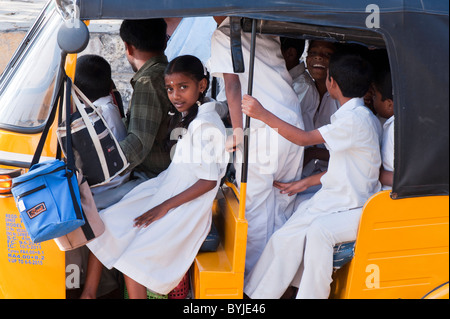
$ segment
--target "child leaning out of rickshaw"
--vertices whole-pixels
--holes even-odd
[[[208,75],[199,59],[192,56],[180,56],[169,63],[165,72],[165,84],[168,96],[173,106],[173,124],[169,139],[177,141],[171,165],[156,177],[140,184],[114,205],[100,212],[103,221],[106,227],[105,233],[88,244],[89,250],[108,268],[116,268],[124,274],[125,282],[130,298],[147,298],[147,290],[160,294],[167,294],[176,287],[190,267],[199,249],[209,232],[212,218],[212,205],[221,180],[225,173],[227,162],[225,150],[225,128],[215,109],[215,102],[204,95],[208,86]]]

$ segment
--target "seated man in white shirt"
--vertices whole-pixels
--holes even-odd
[[[380,145],[381,126],[377,118],[364,104],[363,97],[371,84],[372,76],[372,69],[369,63],[358,56],[347,54],[335,54],[331,57],[326,84],[328,92],[343,105],[331,116],[331,123],[312,131],[304,131],[285,122],[266,109],[254,98],[247,95],[242,100],[242,111],[249,116],[259,119],[272,128],[278,128],[278,133],[290,141],[298,145],[312,145],[324,143],[330,152],[330,158],[327,172],[322,174],[319,181],[323,186],[310,200],[303,201],[287,222],[272,235],[260,258],[245,282],[244,291],[250,298],[280,298],[298,274],[302,271],[297,298],[328,298],[333,269],[333,248],[337,243],[355,240],[363,205],[374,194],[380,190],[379,175],[379,168],[381,164]],[[301,181],[292,183],[287,192],[294,193],[305,190],[305,186]]]
[[[306,60],[308,72],[314,80],[316,90],[316,94],[311,96],[312,102],[305,100],[305,102],[301,102],[301,106],[304,111],[305,130],[313,130],[330,123],[330,116],[335,113],[340,106],[338,101],[332,98],[326,88],[326,78],[330,57],[336,51],[336,47],[333,43],[325,41],[310,41]],[[305,157],[303,175],[305,177],[325,171],[327,169],[329,153],[323,145],[323,143],[305,148]]]
[[[293,80],[293,87],[300,101],[300,107],[306,131],[311,131],[329,123],[331,115],[338,109],[339,105],[338,101],[332,98],[328,92],[325,83],[330,57],[336,50],[335,44],[327,41],[310,41],[308,48],[306,59],[307,68],[305,68],[305,63],[298,61],[304,50],[305,40],[288,38],[281,38],[281,47],[283,55],[286,61],[286,65]],[[302,178],[308,178],[316,174],[322,174],[327,168],[329,155],[328,151],[323,144],[306,146],[303,165]],[[321,185],[315,185],[300,194],[296,196],[294,208],[297,208],[301,202],[310,198],[320,189]],[[282,182],[277,185],[281,186]]]

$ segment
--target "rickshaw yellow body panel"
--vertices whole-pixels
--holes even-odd
[[[23,134],[4,130],[0,130],[0,149],[9,151],[2,151],[2,153],[9,153],[7,158],[13,158],[18,161],[31,162],[33,156],[40,138],[41,133],[33,134]],[[56,128],[56,123],[50,129],[47,142],[44,146],[42,153],[43,157],[54,157],[56,153],[57,141],[55,132]]]
[[[219,246],[216,252],[202,252],[197,255],[192,268],[192,280],[194,291],[194,298],[199,299],[231,299],[243,297],[243,287],[245,263],[246,244],[247,232],[247,221],[243,218],[239,218],[239,203],[236,195],[231,188],[226,187],[222,187],[219,191],[213,206],[213,215],[214,221],[220,235],[221,241]]]
[[[389,191],[383,191],[374,195],[365,205],[361,219],[355,249],[355,256],[349,264],[335,273],[331,296],[333,298],[422,298],[426,293],[448,281],[449,275],[449,196],[438,196],[420,197],[394,200],[390,198]]]
[[[65,268],[65,253],[60,250],[53,240],[35,244],[31,242],[19,214],[12,196],[0,200],[0,249],[0,298],[16,299],[31,298],[65,298],[66,277]],[[1,130],[0,139],[0,149],[5,150],[18,161],[31,162],[34,153],[42,133],[32,134],[25,134]],[[46,160],[42,157],[55,158],[57,143],[56,130],[57,126],[56,119],[49,131],[47,139],[42,152],[41,160]],[[73,78],[75,73],[76,55],[68,55],[66,62],[66,74]],[[3,165],[2,168],[10,168]]]
[[[449,284],[448,282],[434,289],[423,298],[425,299],[449,299]]]
[[[16,299],[33,298],[65,298],[65,258],[64,254],[56,245],[53,240],[35,244],[32,243],[21,220],[14,201],[13,196],[2,200],[0,219],[0,258],[0,298]]]

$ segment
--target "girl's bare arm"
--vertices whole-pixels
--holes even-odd
[[[218,181],[213,181],[201,179],[194,184],[190,187],[184,191],[160,204],[135,219],[134,227],[146,227],[155,221],[161,218],[166,215],[168,211],[192,200],[200,196],[213,189],[216,185]]]

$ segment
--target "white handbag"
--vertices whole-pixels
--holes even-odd
[[[75,163],[77,168],[81,169],[90,187],[100,186],[106,183],[124,171],[129,165],[129,164],[118,142],[101,113],[101,110],[94,106],[90,100],[73,84],[72,91],[72,97],[77,109],[70,117],[71,124],[72,146],[75,158]],[[64,153],[66,153],[64,148],[65,144],[66,130],[65,125],[61,125],[57,130],[58,140]]]

